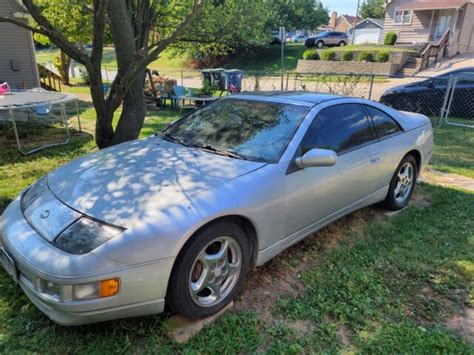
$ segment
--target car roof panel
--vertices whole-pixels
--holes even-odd
[[[331,100],[343,98],[342,96],[332,94],[291,91],[261,91],[257,92],[252,92],[237,94],[232,97],[239,98],[243,98],[254,99],[264,98],[268,101],[276,101],[287,100],[295,102],[299,102],[302,104],[308,104],[315,105]]]

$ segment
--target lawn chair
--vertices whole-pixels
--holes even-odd
[[[171,99],[171,104],[172,108],[178,108],[178,98],[186,95],[186,89],[184,86],[176,85],[174,86],[173,86],[170,97]]]

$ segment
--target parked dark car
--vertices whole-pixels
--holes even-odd
[[[430,116],[439,116],[443,107],[447,92],[450,77],[457,76],[454,88],[450,88],[447,102],[452,99],[449,109],[448,116],[469,119],[474,119],[474,67],[469,67],[451,71],[434,77],[411,84],[402,85],[387,89],[380,98],[380,102],[399,110],[415,112]]]
[[[342,32],[322,32],[315,36],[308,37],[305,42],[305,46],[309,48],[316,46],[317,48],[321,48],[325,46],[343,46],[347,45],[348,41],[348,37],[346,33]]]

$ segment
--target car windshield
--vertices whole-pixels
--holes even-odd
[[[183,118],[163,131],[162,137],[183,145],[201,148],[216,154],[221,154],[240,159],[269,162],[277,162],[300,123],[308,110],[308,107],[290,104],[239,99],[223,99]]]

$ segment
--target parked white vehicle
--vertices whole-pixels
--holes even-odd
[[[293,92],[261,92],[227,96],[177,121],[157,135],[111,147],[74,160],[50,173],[22,192],[7,208],[0,219],[0,263],[39,309],[59,324],[74,325],[163,312],[166,305],[177,313],[194,318],[206,317],[220,310],[237,296],[248,272],[329,223],[357,209],[383,201],[388,208],[396,210],[406,206],[413,192],[417,176],[426,166],[432,153],[432,128],[429,118],[420,114],[401,112],[368,100],[322,94]]]
[[[296,43],[304,43],[306,41],[307,37],[305,35],[301,34],[299,35],[295,35],[291,37],[291,42]]]

